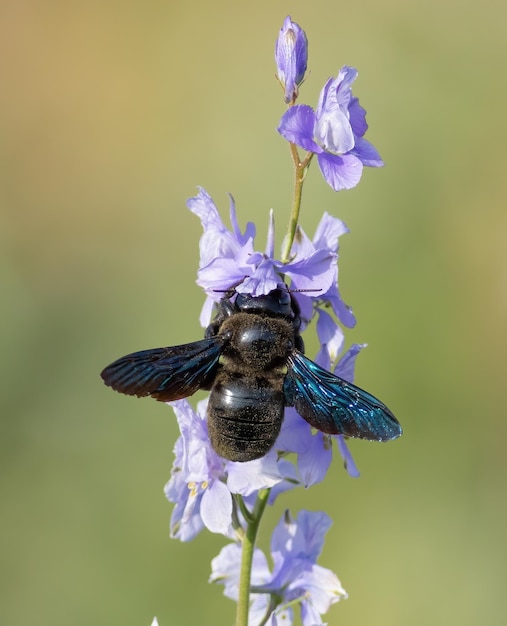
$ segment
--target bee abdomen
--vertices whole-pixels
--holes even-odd
[[[208,430],[212,446],[219,455],[231,461],[245,462],[262,457],[272,448],[280,431],[284,409],[284,398],[281,385],[274,385],[263,378],[237,377],[223,375],[215,383],[211,393],[208,408]]]

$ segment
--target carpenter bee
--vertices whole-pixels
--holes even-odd
[[[264,456],[273,446],[281,428],[285,406],[292,406],[313,427],[325,433],[378,441],[388,441],[401,435],[402,429],[396,418],[384,404],[367,392],[329,372],[304,356],[304,344],[299,332],[301,324],[298,305],[287,290],[278,288],[261,297],[238,293],[233,303],[227,296],[220,300],[216,317],[208,327],[203,340],[182,345],[141,351],[122,357],[105,368],[101,374],[105,384],[122,393],[139,397],[151,396],[160,401],[173,401],[190,396],[200,389],[210,390],[207,421],[211,445],[219,455],[232,461],[246,462]]]

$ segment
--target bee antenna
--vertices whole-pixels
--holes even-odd
[[[323,290],[318,288],[312,289],[313,288],[299,289],[294,289],[287,287],[285,284],[283,290],[290,294],[295,293],[309,293],[322,292]],[[244,278],[236,283],[232,286],[227,289],[213,289],[213,292],[218,293],[224,293],[229,295],[229,297],[233,295],[236,291],[236,287],[242,283],[245,278],[249,278],[246,275]]]

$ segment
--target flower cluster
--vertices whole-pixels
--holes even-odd
[[[249,624],[267,623],[262,620],[269,616],[271,625],[293,624],[294,615],[293,606],[299,605],[303,624],[321,624],[321,614],[325,613],[332,604],[348,596],[333,572],[317,565],[316,561],[322,549],[325,534],[331,525],[331,520],[325,513],[300,511],[297,520],[293,520],[288,512],[283,515],[273,533],[271,543],[271,551],[273,568],[271,572],[265,554],[259,548],[254,551],[253,563],[252,589],[254,597],[249,609]],[[238,599],[240,548],[239,544],[228,544],[212,562],[211,582],[220,582],[225,585],[225,595],[234,600]]]
[[[300,486],[308,487],[323,480],[331,462],[334,439],[348,473],[354,477],[360,475],[342,436],[317,432],[291,407],[286,408],[280,433],[272,449],[262,458],[246,462],[233,462],[220,457],[210,444],[206,415],[207,399],[199,402],[196,409],[185,399],[171,402],[182,434],[175,444],[175,458],[170,478],[165,490],[167,498],[175,504],[171,520],[171,536],[188,542],[205,528],[232,540],[213,561],[211,581],[224,584],[226,596],[236,600],[241,596],[241,542],[258,506],[260,493],[267,494],[266,503],[273,504],[282,493]],[[270,214],[267,242],[263,252],[255,249],[256,228],[251,222],[242,230],[238,222],[234,200],[230,197],[230,229],[225,225],[213,200],[203,188],[188,201],[188,208],[200,218],[204,231],[200,241],[200,258],[197,282],[207,295],[199,320],[204,328],[209,325],[216,303],[227,294],[266,295],[276,289],[289,289],[300,311],[301,331],[314,319],[320,347],[315,359],[318,365],[349,382],[353,382],[355,358],[364,345],[354,345],[345,351],[343,328],[355,325],[353,311],[343,302],[338,285],[339,238],[349,230],[339,219],[325,213],[311,239],[299,224],[299,204],[293,208],[295,228],[286,235],[279,259],[276,254],[274,216]],[[277,77],[283,88],[287,110],[280,120],[278,131],[291,145],[291,149],[303,148],[308,154],[296,166],[306,170],[314,154],[326,181],[335,191],[353,187],[359,182],[364,165],[378,167],[383,164],[375,148],[363,138],[367,128],[364,110],[350,91],[358,71],[346,66],[324,84],[316,109],[295,103],[307,69],[308,44],[306,35],[300,26],[287,17],[280,32],[275,49]],[[254,549],[248,587],[253,598],[248,605],[248,624],[293,624],[295,607],[299,607],[303,626],[322,624],[321,615],[346,594],[336,576],[316,563],[331,521],[326,514],[301,511],[294,520],[286,511],[273,533],[271,543],[271,569],[264,552]]]
[[[342,301],[337,284],[338,238],[348,230],[339,219],[324,213],[312,240],[302,230],[292,249],[292,261],[284,265],[273,257],[274,225],[270,220],[265,253],[254,250],[255,227],[249,223],[243,235],[237,221],[234,200],[230,204],[231,231],[224,225],[213,199],[201,188],[198,194],[187,202],[190,210],[200,217],[204,231],[200,243],[200,265],[197,282],[208,295],[201,316],[202,326],[208,326],[213,306],[233,284],[236,292],[257,295],[267,294],[289,278],[304,322],[308,323],[314,316],[318,317],[316,328],[321,347],[315,361],[328,370],[338,360],[333,372],[349,382],[353,382],[355,358],[364,345],[354,345],[344,353],[344,335],[340,325],[328,311],[332,310],[343,325],[351,326],[356,322],[351,309]],[[333,437],[321,433],[313,434],[309,425],[292,409],[287,409],[281,433],[271,453],[259,460],[248,463],[234,463],[221,460],[210,447],[206,427],[206,407],[204,401],[195,412],[186,400],[172,402],[182,434],[176,445],[175,469],[170,484],[170,501],[181,503],[181,493],[188,496],[193,509],[204,493],[197,485],[205,484],[207,493],[215,487],[217,481],[230,487],[231,473],[236,486],[234,493],[249,494],[238,488],[238,481],[246,485],[256,485],[256,489],[272,487],[283,480],[287,463],[285,453],[293,452],[297,454],[298,483],[307,487],[322,480],[330,461],[332,437],[339,440],[339,447],[350,473],[357,476],[357,471],[341,435]],[[179,506],[175,510],[173,528],[181,529],[182,520],[187,518]],[[182,477],[194,486],[186,492],[176,487]],[[221,500],[213,508],[230,511],[230,506],[225,509]],[[214,249],[210,255],[211,240]],[[204,525],[213,530],[204,520]]]
[[[377,151],[364,137],[368,126],[366,122],[366,111],[360,106],[358,98],[352,96],[352,85],[358,74],[354,68],[343,66],[335,79],[330,77],[322,89],[316,110],[307,105],[292,105],[283,116],[278,127],[278,132],[288,141],[299,146],[311,154],[316,154],[320,169],[327,183],[336,191],[355,187],[361,178],[363,166],[380,167],[384,164]],[[279,63],[278,78],[285,84],[287,102],[294,102],[298,94],[297,87],[302,81],[306,66],[306,59],[302,59],[303,53],[307,48],[305,34],[287,18],[277,44],[277,59]],[[295,63],[294,67],[286,61],[283,54],[278,54],[279,49],[286,50],[294,40],[299,43],[293,43]],[[293,94],[288,101],[287,94]]]
[[[273,504],[281,493],[299,486],[309,487],[324,479],[332,458],[332,441],[336,439],[339,452],[350,475],[355,477],[359,474],[343,437],[314,433],[308,423],[292,408],[287,408],[280,434],[272,450],[262,458],[244,463],[228,461],[219,457],[210,445],[206,419],[207,400],[199,402],[195,411],[187,399],[171,403],[177,418],[181,434],[175,445],[175,457],[171,478],[166,487],[166,497],[175,504],[171,520],[171,536],[184,541],[190,541],[204,528],[232,539],[236,537],[241,512],[237,509],[235,497],[239,495],[250,508],[259,490],[270,489],[269,503]],[[208,296],[201,315],[203,327],[209,323],[213,305],[233,284],[237,293],[267,294],[289,278],[292,290],[312,290],[294,292],[306,324],[317,315],[317,332],[321,347],[316,360],[322,366],[328,368],[338,360],[333,372],[347,381],[353,381],[355,359],[363,345],[354,345],[344,352],[344,333],[330,311],[345,325],[352,326],[355,322],[352,312],[342,301],[337,284],[338,239],[348,230],[341,221],[327,214],[323,216],[311,240],[301,229],[292,249],[292,262],[283,264],[274,257],[274,222],[270,220],[265,252],[254,250],[255,228],[249,223],[243,233],[238,225],[234,201],[230,201],[231,230],[227,228],[210,196],[201,188],[198,194],[188,201],[188,206],[201,220],[204,232],[200,242],[200,264],[198,282]],[[345,596],[338,580],[313,564],[306,577],[296,579],[279,597],[300,598],[303,614],[312,615],[312,624],[316,624],[315,611]],[[240,547],[233,543],[215,563],[212,580],[220,580],[219,569],[224,566],[229,573],[226,594],[233,598],[234,578],[232,570],[239,567]],[[275,594],[275,572],[267,583],[265,558],[258,553],[253,566],[253,580],[262,581],[267,593]],[[305,582],[322,575],[329,583],[329,595],[316,601],[310,588],[304,589]],[[270,605],[262,594],[254,602],[252,610],[256,615]],[[302,512],[297,519],[309,524],[310,514]],[[313,531],[317,534],[324,528],[320,518]],[[283,575],[275,567],[277,581]],[[300,522],[290,522],[296,531]],[[283,568],[287,579],[290,570]]]

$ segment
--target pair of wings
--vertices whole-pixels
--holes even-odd
[[[378,441],[388,441],[401,435],[401,427],[395,417],[383,403],[367,392],[325,370],[298,351],[293,349],[287,360],[287,372],[284,383],[284,393],[287,406],[294,406],[297,411],[312,427],[329,434],[341,434],[346,436]],[[150,396],[162,401],[172,401],[188,397],[200,389],[210,388],[214,379],[226,338],[219,335],[212,338],[178,346],[141,351],[122,357],[104,369],[101,374],[105,384],[122,393],[139,397]]]

